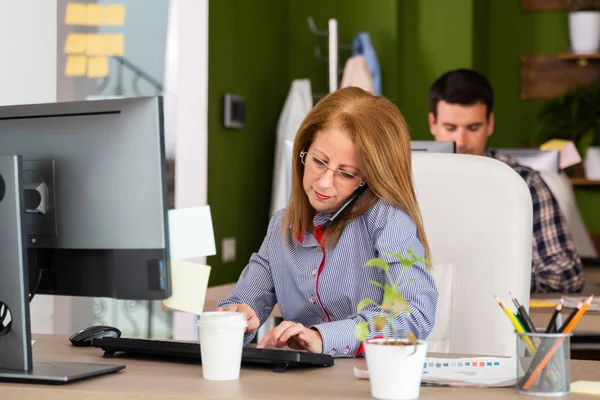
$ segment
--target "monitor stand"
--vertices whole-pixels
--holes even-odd
[[[104,364],[55,362],[51,361],[33,363],[32,358],[32,350],[29,308],[29,289],[26,236],[22,222],[23,210],[22,160],[20,156],[0,156],[0,228],[0,381],[54,384],[66,383],[122,370],[126,366]]]

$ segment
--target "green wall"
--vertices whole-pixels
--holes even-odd
[[[209,79],[208,94],[209,98],[208,121],[208,203],[211,209],[218,256],[209,257],[207,261],[211,268],[210,285],[235,281],[252,252],[259,249],[268,224],[276,124],[289,87],[287,53],[289,38],[287,23],[288,6],[286,1],[274,0],[249,1],[245,0],[214,0],[209,2]],[[225,130],[221,123],[221,98],[227,92],[243,95],[246,103],[246,115],[245,128],[240,130]],[[222,264],[221,259],[221,239],[231,237],[237,240],[237,262]]]
[[[490,141],[491,146],[507,147],[528,145],[539,128],[537,116],[543,102],[519,100],[519,59],[521,55],[550,54],[567,51],[568,45],[567,12],[526,12],[521,10],[519,0],[213,0],[209,4],[209,169],[208,198],[212,211],[218,255],[207,260],[212,267],[211,285],[236,280],[252,252],[260,247],[269,218],[273,156],[277,120],[292,80],[310,77],[313,93],[328,92],[327,64],[318,61],[314,55],[314,45],[320,45],[324,57],[327,52],[327,38],[314,36],[308,28],[307,17],[312,15],[318,28],[326,30],[328,18],[337,18],[340,42],[349,44],[358,32],[369,32],[380,62],[383,92],[403,111],[414,139],[430,139],[427,121],[428,106],[427,93],[434,80],[447,70],[462,67],[474,68],[488,76],[495,90],[496,130]],[[245,97],[247,109],[245,129],[238,131],[224,130],[221,125],[220,103],[223,92],[239,93]],[[590,190],[577,190],[576,194],[585,221],[590,232],[600,232],[600,216],[593,213],[598,194]],[[224,237],[236,237],[238,247],[236,263],[222,264],[220,258],[220,243]],[[340,68],[351,52],[340,51]]]

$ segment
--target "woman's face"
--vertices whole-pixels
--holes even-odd
[[[360,185],[362,177],[358,167],[356,146],[345,132],[338,129],[327,129],[317,133],[315,138],[303,159],[305,166],[303,180],[303,187],[313,208],[318,212],[334,212],[341,206]]]

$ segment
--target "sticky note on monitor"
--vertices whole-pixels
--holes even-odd
[[[107,76],[109,71],[108,63],[108,59],[105,57],[89,57],[88,63],[87,74],[88,78],[95,78]]]
[[[87,6],[87,17],[86,24],[92,26],[99,26],[103,24],[104,18],[104,14],[105,10],[104,5],[96,3],[88,3]]]
[[[87,41],[86,54],[93,56],[122,56],[124,53],[124,34],[87,34]]]
[[[65,69],[65,75],[70,77],[79,76],[85,76],[86,70],[87,58],[84,56],[75,55],[71,55],[67,57]]]
[[[211,267],[190,261],[176,260],[170,262],[171,268],[171,280],[172,296],[162,302],[163,304],[171,309],[201,315],[203,310]]]
[[[103,26],[123,26],[125,21],[125,9],[124,5],[120,4],[113,4],[104,6],[104,11]]]
[[[86,34],[74,33],[69,33],[65,42],[64,50],[65,54],[81,54],[85,52],[87,40]]]
[[[65,14],[65,24],[70,25],[87,25],[87,4],[83,3],[68,3]]]

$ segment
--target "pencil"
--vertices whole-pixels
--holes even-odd
[[[513,302],[517,308],[517,311],[524,326],[527,330],[527,331],[532,333],[536,333],[536,329],[532,321],[524,308],[512,294],[510,291],[509,294],[512,298]]]
[[[585,302],[581,301],[577,306],[578,307],[574,308],[563,323],[558,330],[558,332],[561,332],[565,330],[567,326],[579,311]]]
[[[497,302],[502,310],[506,313],[514,327],[517,332],[522,333],[526,333],[523,327],[520,322],[508,308],[504,304],[496,295],[495,297]],[[529,337],[523,335],[523,338],[532,354],[536,354],[536,348],[531,341]]]
[[[552,315],[548,325],[546,329],[546,333],[554,333],[556,330],[556,322],[558,315],[562,312],[563,304],[563,300],[561,297],[561,302],[557,305],[553,314]]]
[[[528,390],[558,349],[559,349],[565,339],[562,336],[547,353],[524,384],[523,389]],[[594,296],[595,295],[591,295],[583,304],[563,330],[559,331],[561,333],[571,333],[576,325],[579,321],[591,303]],[[531,365],[534,365],[533,361]]]

